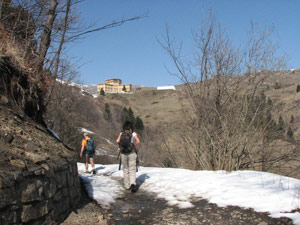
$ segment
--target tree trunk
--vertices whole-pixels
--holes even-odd
[[[58,4],[58,1],[56,0],[50,0],[50,5],[47,19],[43,33],[41,39],[39,50],[39,58],[38,67],[40,71],[42,70],[45,58],[49,47],[51,42],[51,34],[53,25],[57,14],[56,13],[56,8]]]

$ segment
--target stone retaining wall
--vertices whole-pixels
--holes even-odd
[[[77,172],[77,165],[75,161],[71,162],[63,161],[50,164],[45,163],[29,170],[25,171],[17,171],[4,177],[0,176],[0,224],[58,224],[66,218],[72,208],[74,208],[80,199],[80,183]]]
[[[15,224],[26,224],[30,225],[53,224],[58,224],[63,221],[77,204],[80,198],[81,193],[80,189],[81,185],[78,177],[77,164],[78,152],[72,150],[51,134],[47,128],[43,118],[44,107],[42,103],[42,94],[44,90],[40,89],[41,84],[36,83],[40,74],[35,75],[29,72],[19,70],[19,67],[15,65],[9,57],[0,56],[0,225]]]

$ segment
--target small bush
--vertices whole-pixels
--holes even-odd
[[[297,87],[296,92],[299,93],[300,91],[300,84],[298,84]]]
[[[294,121],[294,116],[292,115],[291,114],[290,123],[293,123]]]
[[[104,119],[110,122],[112,121],[112,118],[110,108],[108,104],[106,102],[105,106],[104,115]]]
[[[276,89],[280,89],[281,87],[279,83],[277,82],[276,81],[274,89],[275,88]]]
[[[292,127],[288,127],[287,134],[286,133],[287,138],[293,140],[294,138],[294,133],[292,129],[290,128]]]
[[[281,115],[280,114],[278,121],[278,128],[280,131],[284,131],[285,129],[285,124],[283,119]]]
[[[105,96],[105,92],[104,92],[103,88],[101,88],[100,93],[101,96]]]

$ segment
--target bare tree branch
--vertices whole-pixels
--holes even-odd
[[[140,19],[146,17],[146,14],[144,14],[144,15],[132,17],[133,18],[124,19],[123,17],[121,20],[117,21],[113,21],[112,23],[104,25],[104,26],[89,30],[85,31],[67,38],[66,42],[68,42],[76,39],[87,34],[100,31],[107,29],[108,29],[120,26],[127,22],[128,22]]]

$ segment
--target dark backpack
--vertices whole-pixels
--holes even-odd
[[[132,152],[132,151],[134,147],[132,141],[131,143],[132,137],[132,132],[128,130],[126,130],[122,132],[120,139],[120,149],[122,153],[128,153]]]
[[[96,145],[95,146],[95,141],[91,138],[88,140],[86,140],[86,145],[85,149],[88,153],[93,154],[95,153]]]

